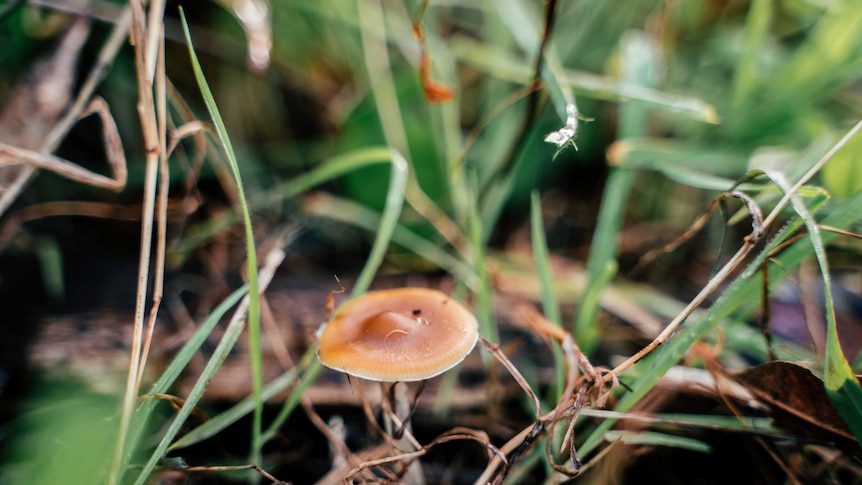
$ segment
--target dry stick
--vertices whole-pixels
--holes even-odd
[[[307,416],[326,439],[351,466],[356,467],[362,463],[357,456],[353,454],[341,438],[335,434],[329,426],[323,420],[316,411],[310,398],[305,395],[299,400],[305,411]]]
[[[202,132],[195,135],[194,140],[196,151],[193,159],[193,164],[187,176],[185,186],[186,197],[192,193],[196,185],[206,155],[207,147],[206,138]],[[193,113],[180,94],[168,79],[167,90],[173,108],[178,114],[179,118],[183,120],[186,124],[203,122],[196,119]],[[209,131],[214,133],[215,129],[211,125],[207,124]],[[234,186],[233,190],[237,190]]]
[[[501,351],[499,346],[480,336],[480,341],[485,347],[510,373],[519,385],[532,399],[536,409],[535,414],[536,422],[511,439],[506,444],[501,450],[503,456],[507,456],[509,453],[520,449],[519,453],[525,448],[524,444],[533,441],[544,429],[541,413],[541,404],[529,385],[517,369]],[[482,475],[477,479],[476,484],[486,484],[501,463],[504,467],[503,476],[517,456],[511,460],[502,459],[495,457],[490,461]]]
[[[145,58],[147,61],[147,78],[151,84],[155,81],[158,82],[156,78],[159,60],[159,56],[160,50],[163,57],[164,53],[164,20],[165,0],[151,0],[148,16],[147,23],[148,28],[145,46]],[[158,101],[164,104],[164,99]],[[159,26],[155,29],[153,26]]]
[[[51,161],[58,161],[60,167],[71,165],[70,170],[83,178],[69,177],[93,185],[94,180],[102,180],[107,183],[105,187],[118,190],[125,184],[126,168],[122,148],[113,118],[108,113],[107,106],[101,98],[91,99],[96,87],[104,77],[127,36],[131,17],[131,10],[126,8],[120,16],[110,36],[100,51],[97,61],[78,93],[74,102],[45,137],[39,148],[40,155],[36,159],[48,160],[45,168],[51,169]],[[44,155],[53,151],[75,123],[89,113],[97,113],[101,118],[108,160],[116,177],[114,181],[85,170],[78,166],[49,155]],[[5,189],[0,200],[0,213],[4,212],[35,174],[35,167],[29,166],[10,186]],[[122,160],[121,168],[116,165],[118,160]],[[120,179],[123,184],[116,184]]]
[[[356,390],[359,395],[363,410],[367,420],[374,430],[378,432],[383,438],[386,443],[391,449],[396,449],[392,439],[380,425],[375,416],[369,400],[361,383],[357,377],[356,387],[352,385],[353,379],[348,375],[352,388]],[[385,399],[385,394],[382,394],[384,401]]]
[[[62,114],[66,110],[73,95],[73,81],[81,51],[89,35],[91,25],[87,19],[80,18],[74,20],[62,34],[51,52],[30,66],[25,76],[16,83],[0,113],[0,138],[27,149],[40,150],[45,143],[46,133],[55,125]],[[3,171],[4,185],[9,185],[13,178],[26,180],[33,171],[32,167],[24,166],[17,170]]]
[[[279,480],[267,472],[257,465],[253,464],[248,465],[216,466],[201,466],[181,468],[179,471],[188,472],[202,472],[225,471],[237,471],[254,469],[264,477],[273,483],[279,485],[283,484],[288,485],[290,482]]]
[[[862,129],[862,119],[854,125],[855,126],[819,160],[800,178],[782,198],[769,215],[764,221],[764,228],[768,228],[775,220],[779,216],[780,212],[783,208],[805,183],[812,178],[833,155],[839,150],[854,136]]]
[[[120,191],[125,185],[125,158],[111,160],[111,156],[117,152],[110,149],[108,158],[112,165],[122,165],[122,169],[119,174],[115,169],[115,178],[111,178],[95,173],[69,161],[51,154],[22,148],[11,145],[0,143],[0,166],[8,166],[22,164],[26,164],[23,168],[27,169],[28,176],[19,176],[4,194],[4,198],[1,210],[8,206],[35,172],[39,168],[48,170],[66,178],[97,187]],[[100,100],[94,99],[93,105],[99,104]],[[110,124],[104,130],[111,130]]]
[[[43,151],[48,152],[53,151],[80,117],[98,85],[107,74],[118,52],[128,38],[131,21],[131,9],[126,7],[117,19],[113,30],[99,53],[96,63],[89,73],[74,102],[65,114],[49,133],[42,147]]]
[[[142,365],[142,345],[147,291],[152,240],[152,228],[155,209],[155,189],[161,148],[153,96],[153,84],[146,76],[145,41],[147,34],[143,6],[140,0],[130,0],[132,15],[132,28],[131,37],[134,44],[138,89],[140,97],[137,107],[142,126],[146,153],[146,169],[142,215],[142,224],[135,315],[129,370],[118,429],[118,436],[108,482],[111,485],[118,484],[122,474],[122,460],[125,450],[125,441],[140,383],[139,369]]]
[[[756,219],[760,212],[752,209],[757,206],[750,198],[736,191],[727,194],[739,198],[747,205],[752,217],[753,232],[745,238],[745,243],[738,251],[707,284],[685,308],[650,344],[618,366],[606,376],[605,380],[614,378],[637,362],[668,339],[694,310],[729,277],[730,273],[738,266],[751,251],[756,243],[775,221],[784,207],[803,185],[815,175],[831,157],[862,129],[862,120],[860,120],[820,159],[786,192],[767,217],[758,223]]]
[[[543,434],[554,427],[556,422],[562,419],[571,418],[571,423],[562,444],[563,450],[568,444],[575,469],[572,470],[555,464],[550,456],[550,447],[546,448],[548,460],[556,471],[572,476],[581,472],[590,465],[580,466],[574,448],[573,427],[575,419],[590,397],[599,405],[603,405],[617,384],[617,380],[613,378],[610,388],[605,390],[601,372],[592,365],[579,349],[569,333],[547,321],[542,315],[534,310],[524,315],[530,326],[538,333],[543,334],[558,341],[563,350],[567,366],[567,378],[566,386],[555,408],[543,416],[537,418],[535,423],[520,432],[512,438],[500,449],[502,456],[512,455],[508,461],[495,456],[490,462],[483,473],[474,483],[486,485],[502,463],[503,468],[497,476],[495,483],[502,482],[518,455],[528,448]],[[584,370],[583,380],[587,387],[578,392],[574,399],[570,398],[576,391],[579,367]],[[486,344],[495,356],[509,369],[508,359],[499,351],[493,352],[493,344]],[[533,394],[528,385],[521,385],[528,394]],[[513,375],[518,380],[519,373]]]
[[[147,362],[157,317],[164,291],[164,277],[166,254],[168,193],[169,195],[170,182],[167,151],[163,149],[159,151],[159,171],[161,175],[159,181],[157,207],[157,233],[154,284],[152,302],[146,330],[146,334],[138,371],[139,382],[136,387],[140,388],[141,382]],[[161,36],[160,48],[155,54],[156,58],[155,87],[156,93],[159,146],[163,148],[167,146],[167,123],[164,37]],[[154,29],[160,32],[164,30],[163,22],[157,20],[158,29]],[[158,3],[154,1],[153,8]]]
[[[616,380],[620,374],[632,366],[660,345],[664,343],[674,334],[689,315],[705,301],[707,297],[717,290],[720,286],[745,259],[765,233],[767,227],[757,206],[747,195],[737,191],[732,191],[719,196],[719,198],[732,197],[741,199],[748,208],[752,219],[752,232],[744,238],[744,243],[736,253],[707,283],[704,287],[689,303],[662,331],[653,341],[604,376],[604,381]]]
[[[383,438],[387,447],[387,453],[392,454],[392,450],[398,449],[391,436],[381,427],[376,418],[361,382],[361,380],[357,379],[356,386],[352,386],[353,380],[350,376],[346,374],[351,383],[351,385],[359,394],[362,405],[363,411],[368,422]],[[381,382],[381,390],[382,412],[387,413],[388,409],[386,395]],[[388,470],[383,471],[389,475],[390,480],[397,480],[397,477]],[[416,448],[421,448],[421,445],[410,434],[410,439],[413,439],[413,443]],[[399,426],[402,423],[396,418],[396,420]],[[333,292],[331,291],[329,295],[331,297]]]
[[[832,232],[841,235],[857,239],[862,239],[862,234],[855,233],[851,231],[841,229],[826,225],[818,224],[818,227],[822,230]]]
[[[499,449],[492,445],[486,433],[466,428],[456,427],[436,438],[430,443],[415,451],[368,461],[362,463],[349,472],[343,479],[344,482],[350,482],[353,476],[365,469],[399,461],[416,459],[426,454],[434,446],[451,441],[460,440],[469,440],[478,442],[487,448],[490,457],[494,457],[506,461],[504,453]]]
[[[535,416],[537,421],[541,419],[541,405],[538,398],[520,372],[502,352],[499,346],[480,336],[479,339],[488,351],[508,370],[510,374],[533,401],[535,408]]]

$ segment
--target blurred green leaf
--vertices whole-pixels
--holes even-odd
[[[609,442],[618,441],[632,445],[655,446],[664,446],[680,448],[703,453],[710,453],[712,450],[711,446],[699,440],[687,437],[656,432],[646,431],[635,432],[631,431],[608,431],[605,436]]]
[[[834,195],[841,198],[848,198],[862,191],[862,136],[855,136],[829,160],[820,172],[823,182],[828,190]]]

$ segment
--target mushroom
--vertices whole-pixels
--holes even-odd
[[[478,338],[478,326],[475,318],[463,305],[437,290],[425,288],[401,288],[371,292],[345,303],[321,330],[318,356],[324,366],[366,379],[387,382],[424,380],[442,373],[460,363],[474,347]]]
[[[438,290],[423,288],[401,288],[369,292],[344,304],[320,330],[318,357],[324,366],[361,378],[388,383],[425,380],[445,372],[460,363],[474,348],[478,339],[478,326],[475,317],[461,304]],[[406,393],[395,390],[396,414],[400,420],[407,421]]]

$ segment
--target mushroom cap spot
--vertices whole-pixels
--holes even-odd
[[[344,304],[323,327],[320,333],[318,357],[324,366],[355,376],[372,380],[393,382],[423,380],[437,375],[457,365],[472,351],[478,339],[478,326],[475,318],[466,307],[438,290],[423,288],[401,288],[370,292]]]

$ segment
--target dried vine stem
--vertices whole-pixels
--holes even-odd
[[[548,460],[556,470],[569,476],[575,476],[583,470],[574,448],[574,422],[582,409],[589,404],[603,407],[619,381],[614,378],[610,379],[611,385],[607,386],[602,376],[607,370],[593,367],[585,355],[579,349],[570,333],[550,323],[532,305],[519,308],[518,313],[535,333],[557,341],[561,345],[566,362],[566,385],[555,408],[542,416],[540,405],[533,391],[520,373],[496,345],[484,339],[481,340],[486,349],[494,355],[512,375],[526,393],[533,398],[536,405],[536,419],[534,423],[521,431],[500,448],[500,454],[493,457],[480,477],[474,483],[484,485],[492,481],[496,484],[502,483],[511,467],[522,454],[561,420],[570,419],[566,435],[562,443],[561,453],[570,452],[572,468],[565,467],[555,464],[550,455],[550,447],[546,448]]]
[[[649,344],[605,376],[605,380],[613,379],[636,363],[660,345],[664,343],[674,334],[689,315],[704,302],[707,297],[717,290],[720,286],[750,253],[756,244],[776,220],[784,207],[788,204],[794,194],[821,169],[826,162],[854,136],[862,129],[862,119],[850,130],[822,157],[786,192],[767,217],[763,218],[762,213],[756,203],[747,195],[738,191],[730,191],[720,195],[717,199],[723,199],[729,197],[738,198],[746,205],[752,217],[752,232],[745,237],[743,245],[737,252],[719,271],[673,321],[669,323],[661,333]],[[715,201],[710,206],[709,211],[715,206]]]
[[[475,441],[481,444],[488,450],[489,458],[494,457],[504,461],[507,461],[502,451],[491,444],[488,436],[485,432],[460,427],[456,427],[444,433],[436,438],[428,444],[415,451],[368,461],[362,463],[349,472],[343,479],[344,483],[349,483],[355,475],[370,468],[396,462],[414,460],[426,454],[430,449],[439,444],[457,440],[468,440]]]
[[[163,50],[146,53],[147,38],[163,37],[164,30],[162,21],[164,2],[157,1],[150,4],[149,25],[142,0],[130,0],[131,16],[131,39],[135,47],[135,57],[139,99],[137,108],[141,121],[146,152],[146,167],[139,261],[134,329],[129,369],[118,429],[118,436],[108,480],[111,485],[119,483],[123,472],[121,468],[127,434],[146,359],[144,337],[144,323],[152,246],[153,224],[156,212],[156,186],[159,169],[165,165],[166,121],[164,71],[155,76],[157,59],[146,57],[150,55],[163,55]],[[161,283],[157,282],[149,321],[154,322],[161,300]],[[161,190],[159,206],[160,220],[159,237],[163,236],[164,230],[160,227],[165,224],[166,191]],[[164,243],[157,243],[157,262],[164,262]],[[155,273],[160,281],[162,273],[160,269]],[[154,87],[156,94],[163,99],[155,100]]]
[[[237,471],[254,469],[262,476],[276,485],[289,485],[290,482],[279,480],[256,464],[249,464],[247,465],[217,466],[204,466],[188,467],[180,469],[180,471],[187,472],[205,472],[228,471]]]
[[[704,287],[689,303],[662,331],[656,338],[643,348],[604,376],[605,381],[617,379],[620,374],[631,367],[659,346],[665,343],[674,334],[693,311],[702,305],[706,298],[716,291],[741,264],[762,238],[768,226],[764,222],[761,211],[754,201],[747,195],[738,191],[730,191],[719,195],[709,207],[714,208],[717,202],[729,197],[741,199],[748,209],[752,218],[752,232],[744,238],[743,244],[733,256],[709,281]]]

